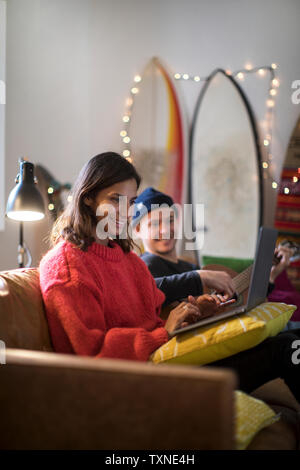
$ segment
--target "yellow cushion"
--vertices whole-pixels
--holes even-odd
[[[237,450],[242,450],[247,448],[247,447],[258,432],[265,427],[270,425],[279,420],[280,416],[273,411],[267,404],[260,400],[252,397],[241,391],[235,391],[235,441]]]
[[[296,306],[282,303],[266,302],[253,309],[247,313],[234,316],[215,323],[197,328],[188,332],[179,334],[163,345],[151,355],[150,360],[155,363],[175,363],[180,364],[203,365],[228,357],[242,351],[253,347],[260,343],[268,337],[277,335],[285,326],[295,310]]]

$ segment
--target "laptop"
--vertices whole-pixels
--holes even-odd
[[[249,290],[246,303],[242,305],[236,306],[234,304],[224,312],[213,316],[207,317],[199,321],[173,331],[170,335],[172,337],[180,333],[192,330],[201,326],[217,322],[223,319],[231,317],[235,315],[244,313],[254,308],[261,303],[265,301],[267,294],[270,272],[271,270],[278,232],[274,229],[265,227],[260,227],[256,247],[256,251],[252,271]]]

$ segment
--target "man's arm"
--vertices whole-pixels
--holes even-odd
[[[188,297],[188,295],[198,296],[203,294],[203,288],[200,276],[197,270],[193,271],[189,271],[184,273],[167,276],[159,277],[155,277],[155,281],[158,288],[166,295],[166,299],[163,305],[167,305],[177,300],[180,300]]]

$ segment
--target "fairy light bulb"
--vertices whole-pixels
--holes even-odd
[[[48,194],[53,194],[54,191],[53,187],[48,187],[48,192],[47,190]]]
[[[129,157],[130,155],[130,150],[126,149],[123,151],[123,156],[125,157]]]
[[[275,77],[272,81],[272,85],[276,87],[280,86],[279,85],[279,80],[276,78]]]
[[[133,162],[132,158],[130,157],[126,157],[126,160],[131,163]]]
[[[277,90],[273,88],[270,89],[270,94],[271,96],[275,96],[277,94]]]
[[[261,69],[258,70],[258,74],[261,76],[264,76],[265,74],[265,70],[261,68]]]
[[[225,72],[227,75],[232,75],[232,71],[230,69],[226,69]]]
[[[263,168],[266,169],[269,167],[268,163],[267,162],[263,162],[262,165]]]
[[[134,82],[139,83],[142,79],[140,75],[136,75],[134,78]]]
[[[133,103],[133,102],[132,98],[128,98],[126,101],[126,105],[129,107],[131,107]]]
[[[199,82],[200,80],[200,76],[195,76],[194,79],[195,82]]]
[[[139,90],[137,87],[134,87],[131,89],[131,93],[135,95],[136,94],[140,91]]]
[[[240,71],[237,75],[237,79],[238,78],[241,80],[245,79],[244,78],[244,74],[241,72]]]
[[[128,123],[130,121],[130,117],[127,115],[123,116],[123,119],[122,119],[124,123]]]
[[[296,183],[298,182],[298,177],[294,176],[293,178],[293,182]]]
[[[188,80],[189,79],[189,75],[187,74],[183,74],[183,78],[184,80]]]
[[[290,192],[289,188],[287,187],[284,188],[284,193],[287,194],[291,193]]]
[[[127,131],[126,130],[122,130],[120,133],[121,138],[122,137],[125,137],[127,135]]]
[[[178,80],[181,78],[181,74],[177,73],[175,73],[174,78]]]
[[[272,187],[273,189],[277,189],[278,185],[274,180],[272,183]]]
[[[272,63],[271,66],[272,69],[277,69],[278,65],[276,63]]]
[[[125,143],[129,143],[130,142],[130,138],[127,136],[123,138],[123,142]]]
[[[50,203],[49,205],[48,203],[48,208],[50,211],[54,210],[54,204]]]
[[[269,146],[269,142],[270,143],[268,139],[264,139],[264,146]]]
[[[274,107],[275,102],[273,101],[275,100],[270,99],[266,101],[267,106],[271,108],[272,107]]]
[[[252,64],[248,63],[245,65],[245,69],[249,71],[252,70],[253,67]]]

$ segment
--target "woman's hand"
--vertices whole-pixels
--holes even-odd
[[[170,335],[174,331],[189,324],[201,320],[201,315],[197,304],[188,302],[181,302],[177,307],[171,310],[167,320],[165,324],[165,328]]]
[[[235,302],[235,299],[227,300],[227,296],[223,296],[219,294],[213,295],[204,294],[196,298],[192,296],[188,296],[188,301],[194,305],[194,306],[198,306],[201,315],[201,319],[215,315],[221,313],[230,305]]]

